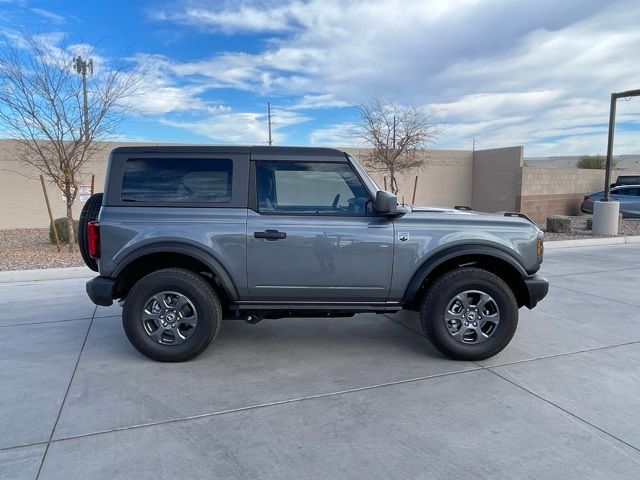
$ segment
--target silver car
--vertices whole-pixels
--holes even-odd
[[[610,196],[611,200],[620,202],[620,212],[624,218],[640,218],[640,185],[634,185],[630,186],[621,186],[610,189]],[[585,196],[581,206],[581,212],[592,214],[594,201],[603,200],[604,194],[603,190]]]

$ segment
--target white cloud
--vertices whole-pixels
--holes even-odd
[[[40,8],[31,8],[30,11],[51,22],[56,23],[64,23],[66,20],[64,16],[60,15],[48,10]]]
[[[191,121],[187,120],[164,117],[160,120],[160,123],[181,129],[187,130],[192,133],[204,136],[218,143],[263,144],[268,143],[268,121],[266,113],[246,112],[228,112],[208,115]],[[286,127],[306,121],[307,117],[294,112],[278,109],[272,109],[272,139],[275,144],[286,144],[288,140],[286,133]]]
[[[351,134],[355,124],[349,122],[345,122],[328,127],[316,129],[311,133],[309,143],[314,146],[325,146],[358,147],[362,146],[358,140]]]
[[[294,105],[289,108],[296,110],[315,109],[336,108],[347,107],[351,105],[350,103],[343,100],[339,100],[332,94],[325,94],[321,95],[305,95]]]
[[[609,92],[639,87],[634,83],[640,76],[637,54],[640,49],[640,5],[636,2],[602,2],[595,0],[568,2],[542,0],[538,2],[471,0],[463,2],[413,0],[350,1],[322,0],[274,2],[265,0],[199,4],[188,2],[155,15],[159,18],[228,34],[257,32],[271,37],[257,53],[227,51],[209,58],[185,62],[172,61],[172,67],[178,77],[203,79],[210,87],[231,87],[269,95],[288,95],[300,98],[293,109],[333,107],[360,103],[373,94],[442,109],[441,119],[449,125],[437,147],[470,147],[473,136],[485,147],[524,144],[529,152],[558,149],[554,154],[581,153],[579,149],[595,148],[600,128],[606,137]],[[312,144],[327,141],[341,126],[328,126],[310,135]],[[631,138],[619,147],[640,151],[640,138]],[[638,108],[618,117],[621,122],[637,120]]]

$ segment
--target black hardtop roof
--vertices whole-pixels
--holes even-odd
[[[112,150],[112,154],[170,153],[181,154],[225,153],[230,154],[240,154],[244,153],[253,155],[284,156],[313,156],[334,157],[345,158],[345,152],[331,148],[314,147],[274,146],[238,146],[216,145],[147,145],[143,146],[129,146],[117,147]]]

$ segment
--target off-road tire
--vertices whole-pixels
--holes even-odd
[[[161,362],[180,362],[189,360],[197,356],[206,349],[219,332],[222,321],[222,308],[218,296],[210,284],[201,276],[189,270],[174,268],[168,268],[153,272],[144,277],[135,284],[127,295],[127,300],[124,305],[122,319],[125,332],[132,345],[142,354],[153,360]],[[163,345],[152,340],[145,330],[142,323],[142,312],[148,299],[155,294],[164,291],[176,292],[185,296],[192,302],[197,314],[197,323],[193,332],[183,343],[176,345]]]
[[[518,322],[518,305],[515,297],[509,286],[500,278],[494,274],[482,269],[470,267],[463,267],[446,273],[439,277],[427,291],[423,299],[420,310],[420,321],[423,332],[438,350],[452,359],[472,361],[482,360],[494,356],[506,347],[512,338],[516,330]],[[500,320],[493,334],[485,342],[473,344],[465,344],[458,341],[450,334],[444,319],[445,312],[449,303],[457,294],[468,290],[478,290],[486,293],[492,297],[500,311]]]
[[[81,255],[87,267],[94,271],[98,272],[98,265],[96,260],[89,255],[88,247],[87,228],[88,223],[97,220],[102,203],[103,197],[102,193],[92,194],[85,204],[80,215],[78,227],[78,244]]]

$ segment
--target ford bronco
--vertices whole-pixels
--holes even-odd
[[[418,311],[423,332],[442,353],[454,359],[479,360],[495,355],[508,345],[517,327],[519,307],[533,308],[547,293],[549,283],[537,273],[543,258],[543,233],[522,213],[481,214],[464,207],[438,208],[398,205],[395,195],[381,190],[352,155],[335,149],[284,147],[145,146],[116,148],[110,155],[104,193],[91,196],[81,214],[79,241],[85,263],[100,274],[87,283],[87,292],[94,304],[108,306],[117,298],[123,306],[123,327],[134,348],[156,361],[184,361],[199,355],[217,335],[223,319],[241,319],[250,323],[284,317],[348,317],[361,312],[392,313],[405,309]]]

